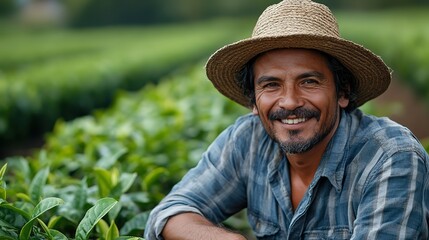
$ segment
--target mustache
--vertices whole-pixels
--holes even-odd
[[[275,120],[288,118],[290,116],[295,116],[298,118],[310,118],[315,117],[318,121],[320,118],[320,112],[316,110],[309,109],[300,107],[293,110],[280,109],[272,112],[268,114],[269,120]]]

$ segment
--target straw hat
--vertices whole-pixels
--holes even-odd
[[[390,86],[391,74],[389,68],[384,64],[383,60],[364,47],[340,37],[336,20],[332,13],[326,6],[307,0],[285,0],[277,4],[270,6],[262,13],[257,22],[251,37],[223,47],[217,51],[211,56],[206,65],[206,74],[218,91],[234,101],[246,107],[251,107],[247,98],[235,80],[236,75],[248,61],[260,53],[279,48],[297,48],[316,49],[328,53],[337,59],[352,72],[356,79],[357,107],[383,93]]]

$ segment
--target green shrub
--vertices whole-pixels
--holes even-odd
[[[172,26],[113,28],[86,30],[64,30],[40,32],[32,32],[13,30],[2,30],[0,42],[0,141],[6,142],[28,138],[32,134],[39,134],[51,129],[55,121],[59,118],[69,120],[77,116],[85,115],[97,108],[107,107],[111,102],[118,89],[136,90],[148,82],[155,80],[180,67],[192,63],[205,57],[224,42],[238,37],[242,25],[241,21],[217,21]]]
[[[20,157],[7,159],[8,169],[0,186],[0,200],[0,220],[0,236],[14,237],[24,234],[34,237],[45,237],[59,233],[67,237],[77,236],[78,224],[90,221],[85,225],[98,227],[84,233],[92,238],[105,236],[107,232],[115,231],[121,236],[141,236],[150,210],[169,192],[171,188],[200,158],[202,153],[216,136],[239,115],[245,114],[247,110],[221,96],[204,77],[202,65],[198,65],[196,68],[177,75],[157,85],[150,85],[135,93],[121,92],[111,109],[96,112],[93,116],[86,116],[67,123],[62,121],[58,122],[53,131],[47,138],[46,146],[32,158],[26,159]],[[107,201],[112,208],[108,213],[99,213],[97,218],[89,217],[87,212],[93,207],[97,208],[99,201]],[[38,208],[39,204],[43,206],[43,214]]]

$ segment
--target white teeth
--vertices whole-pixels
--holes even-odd
[[[306,118],[297,118],[295,119],[284,119],[280,120],[283,122],[281,123],[288,124],[296,124],[306,121]]]

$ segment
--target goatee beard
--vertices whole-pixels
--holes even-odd
[[[323,140],[329,133],[329,131],[323,131],[325,132],[318,133],[310,139],[308,140],[303,139],[298,141],[283,142],[276,140],[278,143],[281,149],[284,154],[297,154],[306,152],[313,148],[316,144]],[[295,136],[299,134],[299,131],[288,131],[291,136],[291,137]]]
[[[320,142],[331,133],[335,126],[336,121],[338,117],[339,112],[337,109],[335,115],[325,128],[322,129],[309,139],[305,139],[299,138],[300,130],[293,130],[289,131],[290,139],[292,141],[281,141],[274,136],[277,135],[273,132],[270,134],[274,140],[278,143],[281,149],[284,154],[297,154],[306,152],[312,149],[316,145]],[[290,111],[282,109],[274,112],[270,113],[269,118],[271,120],[279,120],[284,119],[291,115],[293,115],[299,118],[307,118],[305,119],[315,118],[318,122],[320,119],[320,113],[319,111],[301,108],[297,108],[296,110]]]

